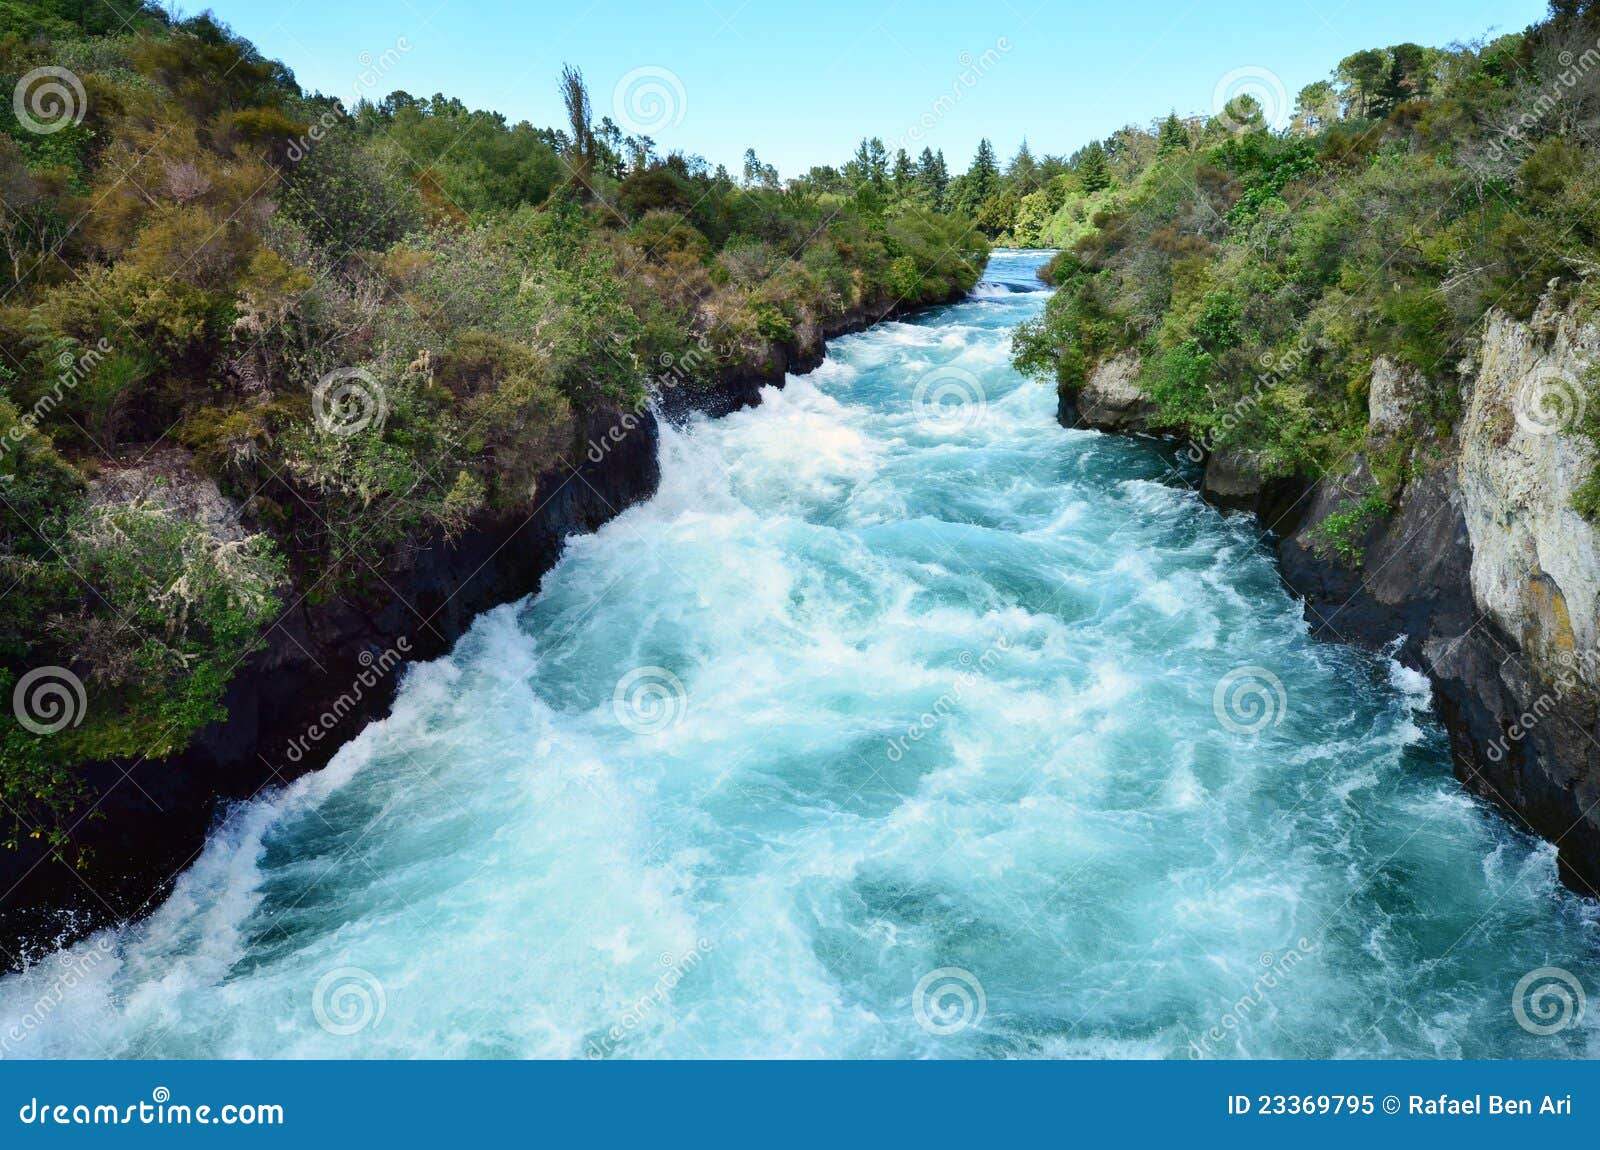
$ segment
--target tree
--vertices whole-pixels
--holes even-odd
[[[742,169],[744,187],[760,187],[772,189],[779,188],[780,178],[776,168],[772,165],[761,162],[752,146],[744,153]]]
[[[974,158],[967,172],[960,177],[952,191],[953,206],[964,214],[976,218],[984,203],[1000,190],[1001,180],[992,145],[985,137],[980,142]]]
[[[1024,139],[1008,167],[1007,176],[1012,186],[1020,197],[1037,190],[1043,183],[1037,163]]]
[[[1392,47],[1389,51],[1391,62],[1380,95],[1385,110],[1410,100],[1426,96],[1429,84],[1428,65],[1428,51],[1418,44],[1408,42]]]
[[[579,189],[580,196],[587,197],[593,195],[593,176],[596,151],[596,143],[591,124],[591,110],[587,90],[580,70],[565,64],[562,72],[561,89],[571,129],[571,136],[565,158],[572,181]]]
[[[889,168],[888,154],[883,141],[876,137],[862,139],[853,157],[846,165],[846,175],[853,187],[869,184],[878,193],[887,191]]]
[[[916,168],[905,149],[899,148],[894,159],[891,179],[896,198],[909,198],[914,194],[916,185]]]
[[[1085,193],[1092,194],[1110,187],[1112,181],[1103,145],[1098,141],[1094,141],[1084,149],[1078,163],[1077,170],[1080,186]]]
[[[1174,151],[1188,149],[1188,133],[1182,122],[1173,110],[1161,125],[1158,135],[1158,155],[1167,155]]]
[[[938,210],[943,210],[950,179],[947,166],[941,149],[937,154],[929,148],[925,147],[918,160],[917,180],[920,189],[932,207]]]
[[[1339,118],[1339,99],[1333,84],[1325,79],[1305,86],[1297,96],[1292,127],[1299,134],[1308,135],[1318,131]]]
[[[1346,86],[1344,97],[1350,114],[1363,118],[1374,114],[1381,89],[1388,74],[1389,63],[1387,54],[1381,50],[1367,49],[1353,54],[1340,61],[1335,73],[1338,80]]]

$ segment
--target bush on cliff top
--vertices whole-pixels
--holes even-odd
[[[1340,467],[1365,444],[1367,388],[1376,357],[1388,354],[1427,381],[1423,415],[1442,430],[1459,414],[1455,370],[1491,307],[1525,317],[1554,289],[1556,304],[1587,291],[1600,225],[1600,161],[1587,126],[1600,117],[1600,72],[1567,66],[1600,32],[1600,15],[1581,6],[1520,34],[1440,51],[1403,44],[1380,52],[1387,81],[1375,90],[1366,69],[1346,60],[1328,81],[1303,91],[1291,127],[1279,133],[1239,115],[1118,133],[1124,166],[1091,228],[1046,270],[1059,288],[1042,319],[1019,330],[1013,347],[1017,367],[1071,394],[1112,354],[1136,350],[1142,357],[1141,389],[1157,404],[1160,420],[1207,446],[1248,450],[1272,474],[1318,475]],[[1564,94],[1553,108],[1538,99],[1554,85]]]
[[[109,756],[166,757],[217,717],[226,683],[286,602],[381,594],[384,571],[466,528],[476,514],[533,507],[540,476],[581,462],[578,427],[596,409],[637,406],[657,373],[693,387],[769,363],[774,342],[800,341],[849,311],[937,301],[976,282],[988,245],[972,227],[922,206],[779,188],[766,167],[748,164],[744,180],[590,120],[580,75],[565,78],[573,119],[560,129],[510,123],[447,97],[396,93],[352,107],[301,91],[289,71],[206,15],[184,20],[130,0],[9,0],[0,6],[0,80],[9,90],[37,67],[67,68],[80,84],[55,132],[0,111],[0,477],[0,574],[12,588],[0,601],[0,685],[8,694],[32,672],[55,667],[83,686],[84,714],[47,736],[0,708],[0,796],[16,821],[9,838],[34,834],[60,844],[78,762]],[[158,506],[119,504],[87,481],[161,441],[178,441],[243,509],[244,532],[217,535]]]

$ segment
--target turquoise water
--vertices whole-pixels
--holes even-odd
[[[1042,308],[1034,253],[998,253],[973,300],[834,342],[821,370],[767,393],[760,408],[665,434],[662,491],[591,536],[575,539],[537,597],[483,615],[450,657],[411,670],[391,718],[364,731],[324,771],[233,813],[158,913],[0,982],[0,1032],[10,1056],[665,1056],[1563,1057],[1595,1054],[1595,1020],[1566,1009],[1560,976],[1539,975],[1513,1010],[1518,981],[1545,966],[1595,986],[1596,911],[1557,886],[1552,849],[1520,836],[1456,785],[1423,680],[1384,658],[1313,642],[1248,518],[1223,518],[1189,491],[1158,444],[1060,429],[1051,393],[1008,368],[1009,329]]]

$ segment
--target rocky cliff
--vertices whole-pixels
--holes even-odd
[[[228,718],[201,730],[184,752],[164,761],[100,762],[83,768],[89,793],[71,833],[84,856],[76,869],[36,848],[0,853],[0,970],[106,923],[138,916],[155,906],[204,845],[206,833],[227,806],[324,765],[341,745],[389,709],[405,664],[445,654],[480,612],[535,592],[570,535],[594,530],[630,505],[653,495],[659,482],[657,416],[645,408],[593,411],[579,431],[586,448],[580,467],[539,475],[530,505],[476,522],[458,538],[426,540],[403,569],[388,571],[367,597],[320,597],[299,588],[290,591],[290,605],[258,651],[235,674],[224,701]],[[826,340],[918,309],[884,298],[854,307],[770,344],[764,361],[729,372],[706,387],[662,387],[655,403],[671,419],[698,412],[716,416],[759,402],[760,388],[816,368],[826,355]],[[137,467],[111,471],[100,481],[105,499],[149,498],[223,536],[238,533],[242,511],[191,469],[185,452],[175,449],[148,453]]]
[[[0,854],[0,956],[13,966],[20,958],[113,920],[136,916],[154,905],[203,845],[206,832],[225,806],[321,766],[368,721],[386,714],[406,662],[443,655],[478,613],[536,590],[570,534],[593,530],[627,506],[653,494],[658,482],[656,422],[651,414],[597,411],[582,431],[593,442],[626,417],[631,430],[598,460],[540,476],[531,505],[478,521],[457,539],[425,541],[404,569],[384,571],[382,583],[361,596],[320,597],[297,588],[260,649],[234,675],[224,701],[228,718],[201,730],[185,751],[165,761],[101,762],[83,768],[90,793],[72,835],[86,853],[78,868],[28,848]],[[170,467],[145,465],[109,477],[108,485],[137,488],[184,513],[228,531],[240,518],[209,483],[169,459]]]
[[[1245,454],[1187,447],[1204,465],[1201,495],[1221,507],[1255,512],[1274,534],[1284,580],[1303,599],[1307,621],[1316,636],[1376,648],[1396,644],[1400,660],[1428,674],[1451,741],[1456,774],[1468,787],[1499,805],[1516,824],[1557,844],[1563,878],[1576,889],[1600,897],[1600,531],[1572,510],[1572,495],[1592,466],[1591,448],[1568,431],[1583,400],[1582,375],[1600,353],[1600,332],[1571,315],[1543,312],[1524,324],[1497,313],[1488,317],[1477,352],[1461,367],[1461,419],[1447,439],[1421,424],[1418,381],[1389,360],[1375,363],[1369,388],[1368,451],[1401,444],[1408,455],[1404,485],[1385,513],[1358,512],[1378,487],[1363,454],[1313,483],[1266,481]],[[1077,395],[1062,402],[1062,422],[1120,432],[1161,432],[1154,410],[1137,392],[1138,360],[1126,355],[1103,363]]]

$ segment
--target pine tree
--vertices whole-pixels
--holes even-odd
[[[1389,61],[1386,54],[1381,50],[1369,49],[1352,54],[1340,62],[1336,70],[1337,78],[1346,85],[1346,96],[1352,115],[1363,118],[1380,112],[1380,89],[1388,72]]]
[[[912,195],[916,184],[916,168],[905,149],[900,147],[895,156],[891,178],[894,191],[897,197],[903,198]]]
[[[919,157],[917,177],[919,188],[932,207],[939,211],[944,209],[950,180],[946,163],[941,150],[936,153],[926,146]]]
[[[1182,122],[1173,110],[1161,125],[1158,138],[1158,155],[1166,155],[1178,150],[1186,150],[1188,145],[1188,133]]]
[[[1038,189],[1043,183],[1038,165],[1025,139],[1007,169],[1007,176],[1012,186],[1019,196],[1028,194]]]
[[[969,193],[974,199],[974,209],[990,196],[998,192],[1000,185],[1000,176],[994,150],[989,140],[985,137],[980,142],[972,164],[968,170]]]
[[[845,173],[853,188],[864,184],[869,185],[876,191],[881,193],[887,191],[889,168],[889,161],[886,148],[880,137],[862,138],[853,157],[845,166]]]
[[[1104,147],[1098,140],[1085,147],[1077,169],[1080,186],[1085,193],[1091,194],[1110,187],[1112,179],[1107,162]]]
[[[1387,77],[1380,93],[1380,97],[1385,107],[1391,108],[1409,100],[1427,95],[1426,50],[1415,43],[1403,43],[1390,49],[1391,61]]]

